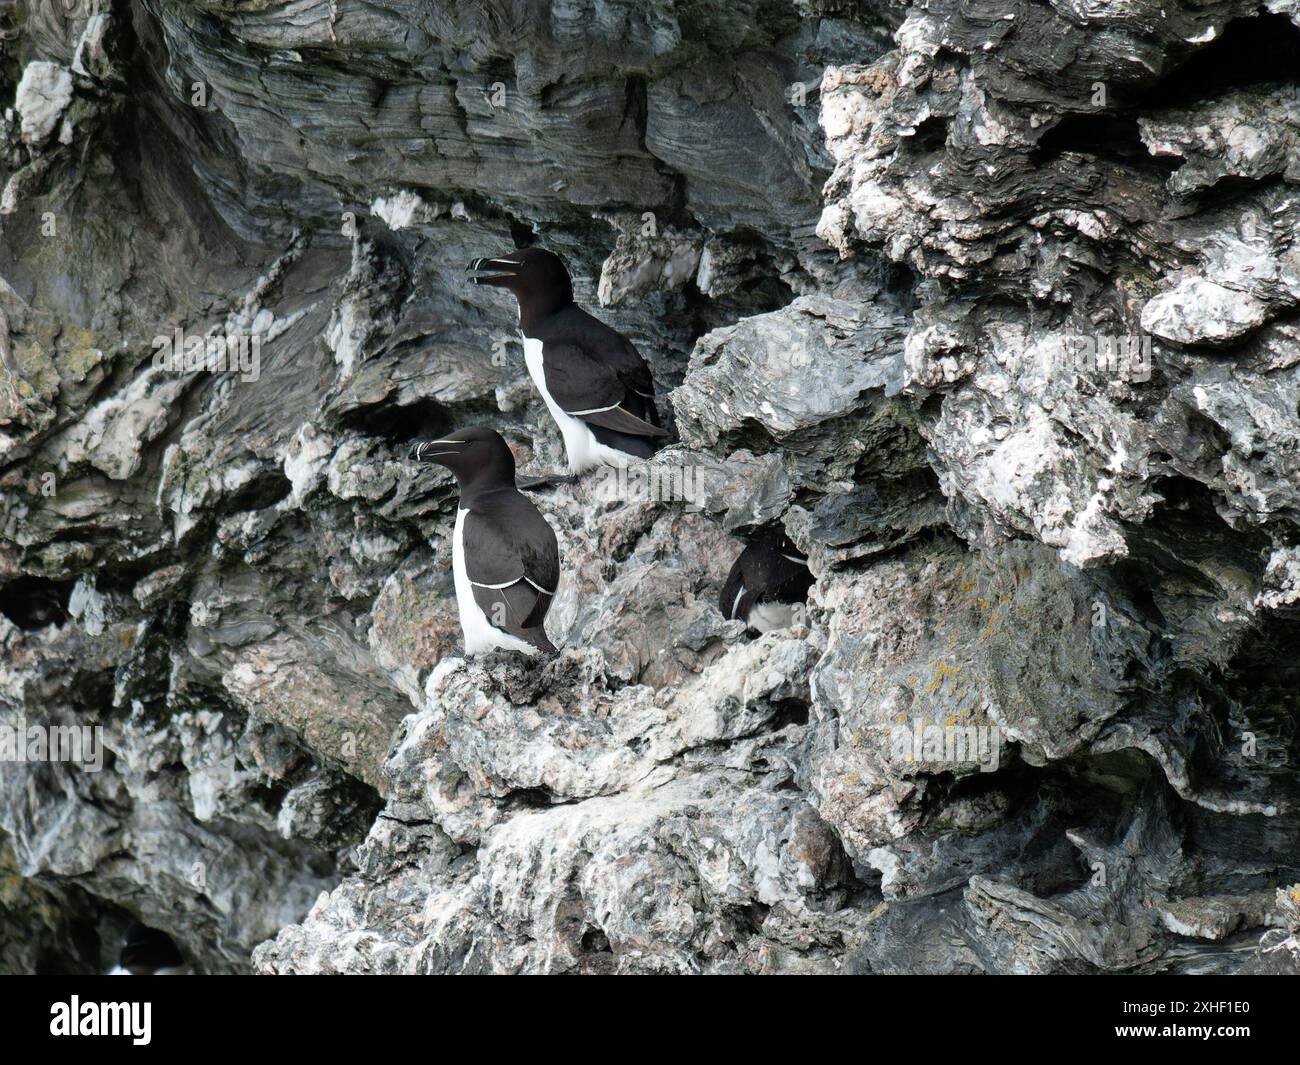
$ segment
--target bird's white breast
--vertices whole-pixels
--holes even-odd
[[[795,619],[797,605],[775,602],[757,603],[751,610],[747,622],[750,627],[761,633],[791,627]]]
[[[523,340],[526,366],[534,383],[562,434],[571,472],[578,475],[599,465],[626,467],[634,457],[599,442],[585,423],[567,413],[556,403],[547,389],[543,361],[543,341],[525,336]]]

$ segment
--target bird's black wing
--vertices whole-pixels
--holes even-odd
[[[628,393],[626,407],[633,413],[657,427],[660,423],[655,398],[653,379],[648,365],[630,341],[620,335],[615,334],[618,340],[617,353],[610,361]]]
[[[575,340],[585,349],[614,370],[625,389],[624,409],[655,426],[661,426],[655,400],[654,382],[649,366],[630,340],[598,319],[579,309],[573,320],[565,324],[573,332],[563,338]]]
[[[668,437],[667,431],[631,412],[631,406],[644,407],[644,398],[628,388],[617,369],[575,341],[547,339],[543,344],[543,366],[547,390],[555,401],[565,412],[590,424],[625,434],[647,437]]]
[[[492,624],[515,635],[527,636],[526,631],[540,626],[559,584],[559,554],[555,533],[535,506],[516,491],[509,490],[490,493],[472,506],[463,526],[466,572],[472,584],[474,597]]]
[[[721,612],[726,620],[745,619],[738,611],[738,601],[742,596],[744,589],[741,560],[739,556],[731,569],[729,575],[720,595],[719,603]]]
[[[777,601],[785,603],[806,602],[809,590],[815,582],[812,574],[805,563],[788,559],[783,557],[777,571],[773,597]]]

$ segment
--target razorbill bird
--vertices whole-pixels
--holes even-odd
[[[516,489],[514,456],[503,438],[490,428],[474,427],[455,432],[443,439],[418,443],[411,452],[417,460],[434,462],[453,471],[461,493],[453,538],[453,570],[459,615],[468,655],[504,648],[530,655],[558,652],[544,631],[543,622],[559,582],[559,553],[555,534],[538,509]]]
[[[125,931],[118,965],[109,971],[109,975],[183,975],[187,973],[182,955],[171,938],[163,931],[149,927],[137,921],[132,921]]]
[[[472,283],[506,288],[517,300],[527,370],[563,436],[571,474],[577,475],[600,465],[626,467],[630,460],[651,458],[670,434],[660,426],[650,369],[630,341],[574,304],[570,275],[560,258],[547,250],[531,246],[496,258],[476,259],[469,266]]]
[[[814,579],[806,564],[807,559],[794,545],[779,522],[760,527],[734,563],[720,597],[720,610],[727,619],[743,620],[749,629],[762,633],[791,626],[801,612]]]

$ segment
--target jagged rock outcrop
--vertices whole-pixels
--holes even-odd
[[[127,919],[167,929],[201,972],[1296,972],[1296,923],[1299,414],[1294,198],[1300,15],[1288,4],[1051,3],[663,2],[105,0],[69,5],[59,0],[0,11],[0,368],[0,724],[100,728],[103,766],[0,759],[0,968],[87,971],[105,965]],[[463,283],[468,260],[535,241],[566,257],[579,300],[632,339],[647,358],[678,441],[624,478],[597,473],[537,496],[559,539],[565,578],[546,624],[562,654],[545,664],[461,657],[449,561],[455,492],[444,472],[409,459],[410,442],[481,421],[501,429],[527,473],[558,468],[561,443],[524,370],[513,305],[499,292]],[[780,518],[818,579],[796,627],[751,639],[715,605],[743,535]]]

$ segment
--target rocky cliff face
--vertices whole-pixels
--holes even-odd
[[[1296,971],[1300,630],[1300,198],[1300,7],[1291,3],[947,3],[436,0],[21,0],[0,5],[0,170],[0,726],[98,726],[103,768],[34,757],[0,762],[0,969],[94,971],[132,916],[168,930],[199,970],[282,972],[913,972]],[[410,442],[475,422],[499,427],[529,473],[561,465],[560,439],[526,376],[511,301],[463,282],[465,262],[533,242],[568,260],[580,300],[639,345],[680,438],[650,465],[679,499],[594,475],[536,497],[559,537],[565,578],[547,625],[562,654],[547,664],[460,657],[449,561],[456,490],[444,472],[408,459]],[[818,577],[801,624],[751,640],[715,600],[745,533],[781,517]],[[245,359],[223,373],[156,357],[179,330]]]

